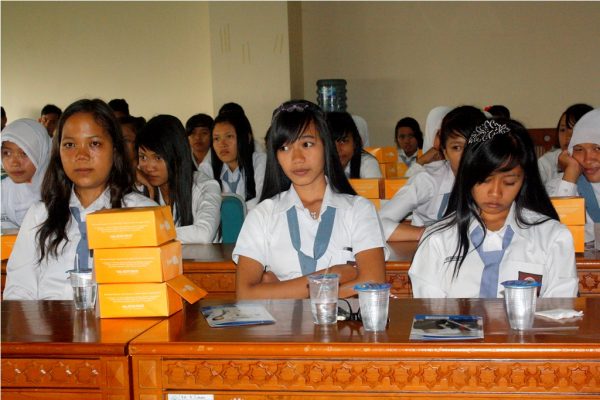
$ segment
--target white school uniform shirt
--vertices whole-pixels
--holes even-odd
[[[397,162],[400,163],[404,163],[410,168],[415,162],[416,161],[420,151],[420,149],[417,150],[412,156],[408,157],[403,149],[399,147],[397,147],[398,154],[398,158]],[[407,164],[402,157],[403,157],[408,160]]]
[[[400,222],[412,212],[412,226],[428,226],[437,221],[444,194],[451,192],[455,178],[448,161],[442,160],[426,164],[423,171],[411,177],[405,185],[387,202],[381,208],[379,213],[382,223],[385,237],[389,238]]]
[[[364,151],[361,155],[360,179],[371,178],[382,178],[381,170],[378,163],[377,159],[368,153]],[[350,178],[350,161],[346,167],[344,171],[347,178]]]
[[[177,239],[184,244],[190,244],[199,243],[204,244],[214,242],[218,235],[218,230],[220,223],[220,209],[222,200],[221,189],[217,181],[209,177],[202,171],[196,171],[193,176],[192,199],[193,225],[181,226],[176,222],[176,231]],[[159,203],[165,206],[165,202],[159,190]],[[174,206],[173,213],[174,220],[177,216],[177,210]]]
[[[267,157],[265,153],[255,151],[252,156],[253,162],[256,196],[252,199],[245,202],[249,211],[257,205],[261,196],[265,173]],[[223,164],[220,176],[222,189],[221,187],[222,193],[231,193],[233,192],[226,181],[222,179],[227,170],[230,175],[231,179],[236,180],[240,174],[239,166],[234,172],[230,171],[227,165]],[[235,192],[245,199],[246,194],[245,183],[245,177],[242,175]],[[207,166],[201,165],[201,170],[210,177],[214,177],[214,175],[211,164]]]
[[[264,266],[266,271],[271,271],[281,280],[289,280],[302,276],[298,255],[291,242],[286,213],[292,207],[296,207],[302,251],[312,257],[314,242],[320,220],[315,220],[309,215],[309,210],[305,208],[292,185],[289,190],[262,202],[247,215],[232,255],[233,261],[237,264],[240,256],[245,256],[257,261]],[[372,248],[384,248],[385,258],[389,258],[389,251],[386,247],[380,224],[375,208],[371,202],[359,196],[336,193],[327,185],[321,208],[320,215],[330,206],[336,208],[334,223],[329,245],[323,256],[317,260],[316,270],[322,270],[334,265],[354,262],[356,254]]]
[[[557,177],[546,183],[546,190],[549,196],[556,197],[580,196],[578,189],[576,184],[563,180],[564,173],[559,173]],[[594,229],[594,222],[586,210],[586,222],[584,230],[584,240],[586,243],[593,242],[595,238]],[[591,183],[596,199],[600,203],[600,183]]]
[[[555,220],[549,220],[539,225],[520,226],[515,219],[514,203],[503,228],[496,232],[487,231],[482,250],[488,251],[501,250],[503,237],[509,224],[514,235],[500,262],[497,297],[504,297],[502,282],[532,276],[541,276],[541,297],[573,297],[577,296],[578,286],[573,239],[567,227]],[[428,235],[437,224],[426,229],[413,259],[409,272],[414,298],[479,298],[480,285],[484,264],[469,238],[470,247],[457,277],[453,279],[454,263],[452,259],[458,240],[457,226]],[[523,215],[530,223],[547,217],[529,210],[523,210]],[[469,234],[480,224],[473,218],[468,230]]]
[[[197,170],[204,171],[204,169],[208,168],[208,169],[212,168],[211,166],[212,154],[210,150],[206,153],[206,154],[202,161],[199,164],[196,160],[192,151],[192,160]]]
[[[538,166],[543,184],[546,184],[559,176],[558,161],[559,155],[561,154],[562,150],[559,148],[547,152],[538,159]]]
[[[58,248],[58,258],[50,256],[38,263],[39,251],[36,235],[39,227],[48,217],[46,206],[42,201],[31,206],[23,221],[7,265],[6,287],[4,291],[4,299],[33,300],[71,300],[73,295],[67,271],[74,269],[74,264],[77,246],[81,237],[78,225],[72,216],[66,226],[67,243],[61,243]],[[90,213],[107,208],[111,208],[108,188],[91,204],[85,210],[72,190],[68,207],[78,207],[83,222]],[[123,200],[123,207],[134,207],[157,206],[154,201],[138,193],[128,193]],[[92,266],[92,257],[90,257],[90,269]]]

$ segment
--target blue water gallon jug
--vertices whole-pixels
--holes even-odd
[[[325,112],[346,111],[347,106],[346,99],[347,101],[346,92],[346,80],[342,79],[323,79],[317,81],[317,98],[318,104]]]

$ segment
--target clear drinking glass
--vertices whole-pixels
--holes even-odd
[[[504,294],[505,304],[509,321],[510,327],[516,330],[524,330],[532,328],[536,306],[537,292],[537,288],[541,286],[540,283],[530,280],[515,280],[502,282],[505,289]]]
[[[365,331],[384,331],[387,324],[389,305],[389,300],[391,284],[387,283],[367,283],[354,286],[354,290],[358,291],[361,317]]]
[[[339,278],[338,274],[318,274],[318,275],[308,275],[311,305],[311,309],[314,323],[321,325],[333,324],[337,323],[337,306],[339,282]]]

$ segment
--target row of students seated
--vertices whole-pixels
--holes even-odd
[[[353,284],[368,281],[382,281],[384,277],[386,251],[385,240],[378,216],[372,204],[354,193],[343,171],[325,116],[317,106],[308,101],[286,103],[275,110],[267,144],[267,160],[264,189],[260,192],[262,202],[248,215],[234,252],[234,259],[238,264],[237,286],[239,297],[306,297],[306,274],[328,268],[342,274],[342,295],[351,295]],[[108,190],[108,178],[114,178],[117,171],[133,180],[122,136],[109,132],[110,124],[90,111],[75,111],[67,109],[61,122],[51,159],[60,160],[65,148],[79,148],[77,156],[97,160],[98,166],[87,168],[75,168],[74,177],[93,173],[104,177],[104,186],[98,184],[110,198],[107,207],[121,207],[125,201],[113,201],[114,190]],[[58,293],[43,297],[38,287],[28,290],[17,289],[20,275],[45,286],[45,281],[40,274],[49,258],[49,249],[53,249],[56,259],[59,245],[67,238],[78,238],[55,230],[43,235],[37,233],[38,225],[34,224],[21,229],[8,268],[7,290],[8,296],[27,293],[26,298],[57,298]],[[83,118],[88,117],[88,123],[78,128],[82,143],[62,143],[63,128],[70,127],[69,121]],[[95,156],[96,148],[102,147],[102,137],[112,137],[114,151],[122,156],[113,158],[115,165],[107,158],[102,159],[107,163],[100,166],[100,158]],[[496,129],[482,124],[475,127],[491,138],[507,134],[505,123]],[[567,276],[575,279],[573,294],[562,291],[562,295],[574,295],[577,286],[574,261],[562,260]],[[80,191],[75,178],[62,174],[63,179],[70,182],[74,197],[78,197]],[[48,197],[44,194],[38,207],[46,210],[48,217],[52,216],[51,208],[46,202]],[[446,216],[457,206],[457,201],[450,195]],[[296,257],[285,257],[281,250],[287,248],[296,251]],[[534,154],[532,143],[525,140],[526,150]],[[160,152],[139,145],[138,150],[150,150],[161,157]],[[176,137],[183,137],[184,130],[178,126]],[[543,273],[543,284],[554,285],[546,277]],[[70,229],[76,224],[67,214]],[[534,185],[523,178],[521,186]],[[63,255],[75,259],[72,247],[69,254]],[[571,238],[571,251],[560,252],[574,255]],[[102,109],[100,101],[90,101]],[[525,170],[531,168],[528,164],[519,166]],[[23,249],[30,259],[21,257]],[[170,201],[172,192],[170,186],[167,195]],[[135,142],[141,144],[142,132]],[[27,241],[36,248],[26,248]],[[165,196],[162,191],[155,196],[162,196],[164,202]],[[89,134],[93,128],[100,133]],[[549,296],[557,291],[548,289]],[[504,220],[509,215],[505,207]],[[515,200],[514,196],[510,201],[511,208]],[[117,140],[121,142],[122,148],[116,145]],[[157,204],[146,198],[148,204]],[[89,211],[84,204],[84,214]],[[59,298],[70,298],[68,294]],[[488,139],[484,143],[494,143]],[[477,220],[477,215],[470,216]]]

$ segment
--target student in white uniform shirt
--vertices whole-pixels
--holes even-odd
[[[412,176],[404,186],[381,208],[380,213],[385,236],[388,241],[410,241],[419,240],[425,228],[443,217],[463,151],[469,137],[476,127],[485,121],[485,117],[481,110],[471,106],[461,106],[453,110],[445,116],[442,122],[440,139],[445,159],[427,164],[422,172]],[[412,212],[411,224],[401,222]]]
[[[381,178],[382,174],[377,159],[363,149],[362,140],[353,119],[349,113],[343,112],[330,112],[326,114],[326,119],[329,131],[336,146],[337,152],[345,174],[347,178]]]
[[[562,152],[567,150],[573,133],[573,127],[582,116],[594,108],[586,104],[574,104],[566,109],[557,123],[557,131],[559,143],[559,147],[547,152],[538,159],[538,165],[543,184],[545,184],[558,177],[560,172],[564,171],[564,165],[559,165],[559,157]]]
[[[139,166],[150,183],[149,192],[152,192],[152,198],[160,205],[170,205],[176,227],[177,239],[184,243],[212,243],[217,238],[220,223],[221,191],[218,183],[203,172],[195,169],[189,144],[185,130],[179,119],[170,115],[160,115],[151,119],[137,137],[136,142],[139,158]]]
[[[402,163],[406,165],[406,169],[410,168],[413,163],[420,157],[422,156],[423,142],[423,134],[418,123],[414,118],[408,117],[404,117],[397,122],[394,131],[394,141],[396,145],[398,153],[398,163]]]
[[[585,243],[593,242],[595,238],[594,231],[594,223],[600,223],[600,209],[598,205],[600,201],[600,109],[594,109],[581,117],[574,127],[572,136],[567,151],[562,152],[559,158],[559,162],[566,166],[564,172],[546,184],[546,188],[550,196],[581,196],[585,198],[586,217],[585,234]]]
[[[261,203],[247,215],[231,258],[237,263],[236,290],[238,299],[263,298],[308,298],[307,275],[327,271],[340,274],[340,298],[354,295],[353,285],[365,282],[383,282],[385,278],[385,243],[375,208],[368,200],[356,195],[345,176],[321,110],[316,104],[303,100],[285,102],[274,111],[268,144],[268,171]]]
[[[435,161],[439,161],[443,159],[443,154],[440,148],[440,137],[439,135],[442,121],[446,114],[452,110],[452,108],[445,106],[439,106],[434,108],[429,112],[426,120],[424,137],[423,138],[422,155],[414,162],[411,165],[405,173],[405,177],[410,177],[423,170],[425,165]]]
[[[42,182],[50,157],[51,140],[44,126],[32,119],[20,119],[8,124],[0,136],[2,144],[1,150],[3,167],[7,174],[6,178],[2,179],[1,186],[1,225],[3,229],[10,228],[14,229],[20,226],[27,211],[31,205],[40,200],[40,191]]]
[[[452,211],[442,220],[427,229],[418,247],[409,271],[414,297],[437,298],[494,298],[503,296],[502,282],[509,280],[532,279],[541,283],[540,297],[573,297],[577,295],[578,286],[573,239],[567,227],[561,224],[540,179],[533,144],[527,130],[518,122],[507,119],[487,120],[472,134],[463,155],[448,208]]]
[[[266,153],[254,152],[254,143],[249,122],[245,115],[239,113],[225,112],[216,117],[214,123],[211,134],[212,140],[212,167],[204,172],[218,181],[223,193],[237,193],[245,199],[248,211],[258,203],[263,186],[266,162]]]
[[[187,120],[185,127],[192,154],[192,160],[196,168],[199,169],[200,164],[204,164],[210,168],[211,160],[210,143],[211,145],[210,132],[214,121],[212,117],[206,114],[200,113],[194,115]]]
[[[72,289],[68,279],[68,271],[75,269],[84,270],[92,268],[93,264],[87,244],[85,222],[87,214],[106,208],[152,206],[157,204],[145,196],[133,192],[133,176],[120,127],[110,107],[100,99],[90,100],[84,99],[71,104],[63,114],[54,137],[49,165],[42,184],[41,201],[31,206],[24,219],[7,265],[7,276],[4,299],[39,300],[43,299],[60,300],[69,300],[73,298]]]

